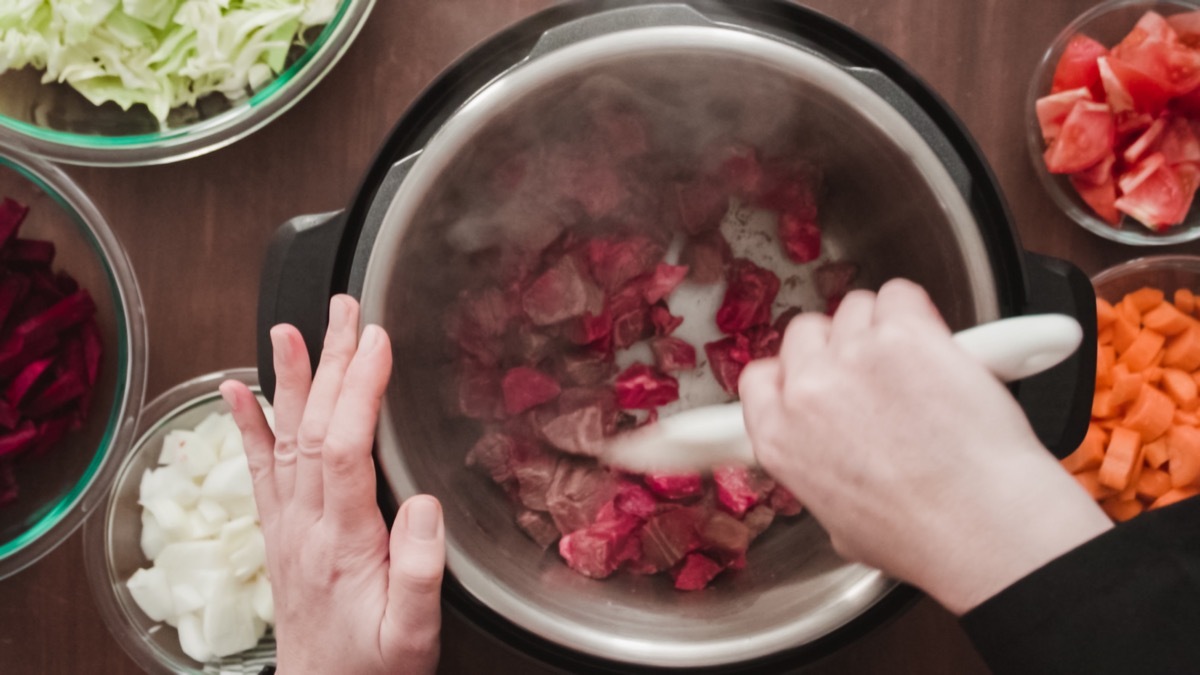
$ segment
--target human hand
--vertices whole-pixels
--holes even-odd
[[[884,285],[877,295],[857,290],[846,296],[834,318],[804,313],[788,325],[779,357],[749,364],[739,381],[747,425],[758,460],[778,480],[792,490],[829,532],[835,550],[848,560],[865,563],[922,588],[951,611],[962,614],[1039,567],[1111,527],[1109,519],[1039,443],[1020,407],[998,380],[954,343],[950,332],[923,289],[901,279]]]
[[[349,296],[336,296],[330,302],[330,322],[319,367],[313,376],[303,339],[295,328],[282,324],[271,331],[277,387],[274,403],[276,430],[271,431],[253,394],[242,384],[228,380],[220,388],[243,435],[267,551],[267,565],[274,592],[278,672],[282,675],[433,673],[439,656],[440,588],[444,563],[444,529],[439,502],[428,496],[412,497],[402,505],[390,535],[375,500],[375,474],[371,452],[380,403],[392,369],[390,340],[381,328],[369,325],[358,338],[359,305]]]

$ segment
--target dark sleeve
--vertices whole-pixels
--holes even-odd
[[[1193,498],[1169,507],[1143,514],[1047,564],[962,617],[961,624],[996,675],[1029,674],[1099,675],[1109,673],[1149,675],[1200,672],[1200,498]]]

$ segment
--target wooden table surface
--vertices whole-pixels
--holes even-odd
[[[144,294],[151,347],[147,400],[185,379],[215,370],[254,364],[256,293],[260,262],[275,227],[293,215],[333,210],[347,204],[380,143],[413,98],[455,57],[496,31],[552,3],[547,0],[380,0],[364,31],[336,69],[301,103],[267,128],[225,150],[171,166],[139,169],[68,169],[105,214],[128,251]],[[969,127],[996,171],[1027,249],[1068,258],[1090,274],[1142,251],[1109,243],[1081,230],[1055,209],[1034,175],[1026,149],[1023,107],[1027,84],[1043,51],[1062,27],[1096,0],[805,0],[807,4],[846,23],[894,51],[940,92]],[[81,539],[78,534],[37,565],[0,583],[0,671],[9,675],[138,672],[102,624],[84,574]],[[988,672],[951,616],[926,599],[890,624],[805,671],[813,673],[967,674]],[[447,621],[442,673],[539,673],[551,672],[459,623]]]

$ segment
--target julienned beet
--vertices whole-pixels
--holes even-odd
[[[17,460],[33,461],[51,449],[67,433],[84,425],[102,357],[102,345],[94,318],[96,308],[90,295],[66,272],[51,270],[56,250],[52,242],[18,238],[18,232],[29,211],[27,207],[7,198],[0,202],[0,391],[0,507],[19,498],[19,487],[13,465]]]

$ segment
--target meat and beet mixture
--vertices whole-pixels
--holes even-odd
[[[101,360],[101,340],[94,320],[95,306],[90,296],[68,273],[51,271],[56,249],[51,242],[17,237],[29,209],[11,199],[0,200],[0,394],[0,507],[17,499],[20,494],[12,463],[19,458],[40,455],[53,447],[68,431],[80,428],[86,416]]]
[[[733,141],[716,142],[697,163],[664,166],[654,148],[653,133],[635,111],[599,106],[569,143],[549,143],[513,155],[491,179],[490,190],[528,194],[545,208],[530,210],[515,238],[499,242],[471,260],[476,281],[445,311],[445,335],[457,353],[453,414],[478,421],[481,433],[466,457],[466,465],[485,473],[512,498],[517,525],[544,549],[554,546],[573,571],[603,579],[622,569],[635,574],[670,573],[678,590],[701,590],[725,569],[743,569],[749,544],[778,517],[799,515],[802,506],[783,488],[757,470],[736,466],[719,467],[710,475],[633,475],[602,466],[595,460],[605,439],[693,402],[681,401],[681,388],[702,375],[720,386],[724,400],[736,399],[739,374],[749,361],[778,353],[784,326],[802,308],[780,305],[781,277],[763,265],[819,268],[809,274],[827,308],[833,309],[855,279],[854,264],[820,261],[822,242],[818,219],[819,171],[808,162],[767,156],[757,148]],[[737,211],[771,214],[774,263],[736,256],[727,232]],[[715,313],[677,302],[688,290],[720,297]],[[680,336],[685,322],[705,322],[713,339],[698,343]]]

